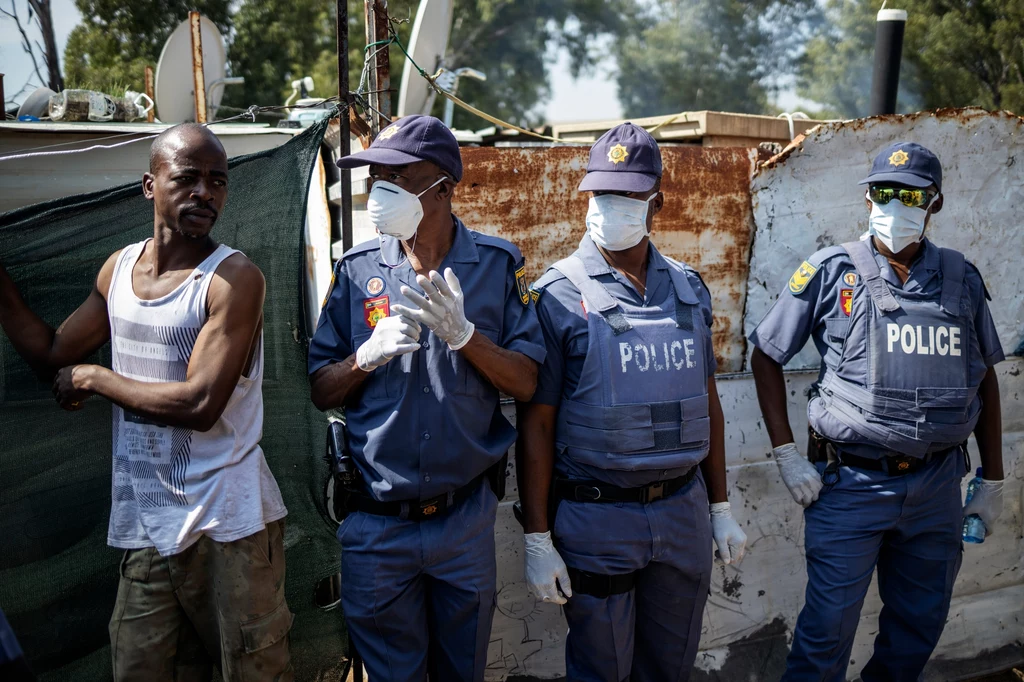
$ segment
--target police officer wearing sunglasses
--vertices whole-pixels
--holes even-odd
[[[874,652],[860,674],[864,682],[917,681],[944,628],[961,559],[962,517],[978,513],[990,533],[1002,507],[1002,446],[999,390],[993,365],[1004,359],[980,273],[959,252],[937,246],[923,236],[930,218],[943,208],[941,165],[933,153],[918,144],[898,142],[879,153],[866,180],[870,230],[866,238],[818,251],[798,268],[778,300],[749,338],[756,347],[751,362],[759,400],[783,482],[804,509],[808,586],[783,681],[792,682],[844,681],[862,605],[876,565],[882,608]],[[811,338],[822,357],[821,371],[807,406],[811,433],[809,461],[799,454],[788,422],[783,367]],[[980,451],[984,482],[966,508],[961,507],[961,480],[968,469],[965,443],[973,431]]]
[[[452,212],[452,198],[464,172],[458,144],[452,132],[436,118],[416,115],[400,119],[381,131],[369,149],[338,161],[343,168],[369,165],[372,186],[366,209],[380,237],[350,249],[337,264],[334,283],[308,351],[312,399],[320,409],[345,408],[347,449],[357,468],[357,483],[347,492],[347,515],[340,528],[343,609],[351,637],[373,682],[422,682],[428,671],[437,682],[482,682],[497,588],[494,529],[497,501],[489,481],[499,490],[506,474],[503,458],[515,439],[515,430],[500,412],[499,391],[529,401],[535,389],[538,365],[545,357],[543,338],[525,280],[525,265],[520,250],[505,240],[471,231]]]
[[[650,240],[655,217],[663,208],[661,153],[654,138],[643,129],[627,122],[610,130],[595,143],[579,190],[590,192],[586,234],[574,255],[555,264],[535,285],[540,319],[548,349],[532,404],[520,407],[517,459],[525,532],[527,583],[541,600],[563,604],[569,628],[566,644],[567,679],[575,681],[688,680],[697,650],[711,575],[713,537],[724,563],[740,562],[747,538],[731,515],[726,493],[724,420],[714,378],[716,363],[711,340],[711,295],[694,269],[662,255]]]

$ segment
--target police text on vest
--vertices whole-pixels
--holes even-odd
[[[948,326],[918,325],[887,323],[887,332],[888,352],[892,354],[897,347],[905,354],[935,355],[961,357],[961,328],[956,326]]]
[[[685,339],[681,341],[664,342],[660,345],[653,343],[648,345],[620,342],[619,347],[622,372],[626,373],[633,366],[641,372],[652,370],[658,371],[681,370],[685,367],[691,369],[697,366],[695,360],[694,339]]]

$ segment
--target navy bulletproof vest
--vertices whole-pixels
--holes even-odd
[[[965,284],[966,263],[962,253],[940,248],[941,288],[936,294],[913,293],[888,287],[866,241],[844,243],[862,282],[854,293],[849,326],[863,333],[849,333],[836,366],[827,366],[820,384],[821,403],[831,417],[881,448],[912,456],[924,456],[933,444],[955,444],[967,439],[977,422],[981,406],[972,377],[984,376],[984,362],[973,324],[974,311]],[[812,426],[827,438],[842,440],[841,434],[832,433],[828,420],[812,420]],[[860,369],[851,372],[854,361]]]
[[[707,388],[707,362],[703,352],[709,331],[695,294],[681,266],[669,261],[674,296],[669,296],[661,306],[636,306],[616,300],[600,282],[590,278],[581,259],[571,256],[553,265],[581,292],[588,320],[588,348],[579,385],[572,395],[564,397],[559,408],[555,441],[568,457],[585,465],[607,470],[635,471],[692,467],[708,453],[710,429]]]

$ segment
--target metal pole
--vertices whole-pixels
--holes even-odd
[[[145,92],[151,103],[155,102],[154,97],[154,71],[152,66],[147,65],[145,68]],[[155,105],[150,107],[147,116],[147,122],[152,123],[155,121]]]
[[[6,121],[6,103],[4,91],[4,86],[3,82],[4,78],[4,74],[0,72],[0,111],[2,111],[2,116],[0,116],[0,121]]]
[[[390,78],[390,45],[377,52],[376,65],[376,84],[378,102],[377,109],[386,118],[381,123],[381,127],[385,127],[391,123],[392,110],[391,105]],[[385,41],[389,39],[389,21],[387,0],[375,0],[375,7],[376,41]]]
[[[196,122],[203,124],[207,123],[206,91],[203,64],[203,60],[200,13],[196,11],[189,11],[189,17],[191,28],[191,39],[193,66],[194,94]]]
[[[347,0],[337,0],[338,95],[340,107],[340,141],[339,158],[347,156],[351,153],[350,136],[351,138],[350,113],[352,104],[349,94],[349,46],[348,25],[349,21]],[[352,220],[352,202],[351,171],[342,168],[340,173],[341,193],[340,234],[344,252],[353,247]]]
[[[876,22],[876,39],[870,107],[869,115],[895,114],[896,110],[902,49],[907,14],[905,10],[883,9],[878,12]]]
[[[380,129],[390,124],[391,110],[389,48],[382,43],[389,39],[387,5],[386,0],[364,0],[366,45],[374,45],[367,53],[367,58],[373,58],[373,67],[370,71],[370,86],[369,103],[372,109],[370,117],[371,127],[371,138],[375,138]]]

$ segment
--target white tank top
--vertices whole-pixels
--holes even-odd
[[[107,544],[117,548],[132,549],[155,547],[164,557],[184,550],[204,534],[219,542],[230,542],[252,534],[287,514],[277,483],[268,467],[259,444],[262,436],[263,337],[261,333],[251,368],[239,380],[220,419],[208,433],[159,424],[113,405],[113,450],[112,505]],[[236,251],[221,244],[177,289],[155,300],[141,300],[135,295],[132,282],[133,269],[149,240],[125,248],[117,260],[108,295],[113,372],[141,382],[184,382],[194,344],[207,318],[207,296],[216,268]]]

